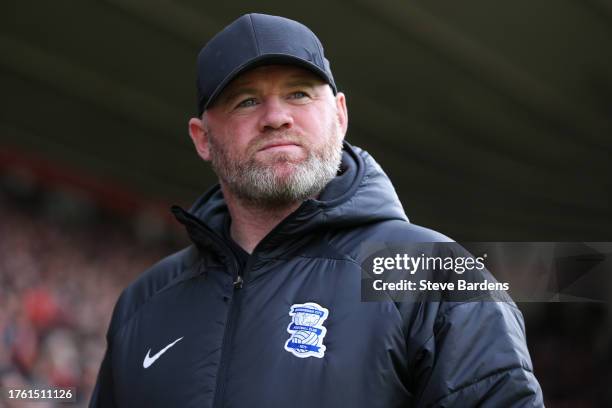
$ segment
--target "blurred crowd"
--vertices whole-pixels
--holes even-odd
[[[0,385],[6,388],[35,387],[73,387],[76,391],[76,407],[86,406],[96,381],[97,372],[105,350],[105,334],[114,305],[122,289],[140,273],[167,254],[177,249],[181,244],[143,242],[141,235],[131,233],[122,220],[100,221],[96,215],[83,227],[82,217],[75,223],[66,222],[66,210],[61,216],[8,199],[0,193]],[[536,375],[542,386],[547,407],[585,407],[612,406],[612,315],[608,304],[596,303],[521,303],[520,307],[525,316],[528,344],[534,364]],[[0,400],[0,407],[26,407],[47,408],[61,405],[53,402],[34,402],[30,404],[7,399],[4,392]],[[69,215],[74,216],[75,208],[69,207]]]
[[[97,372],[105,350],[105,334],[114,305],[121,290],[138,274],[163,256],[164,249],[136,246],[133,237],[126,236],[125,229],[111,224],[95,224],[84,230],[55,222],[49,218],[21,211],[15,206],[0,199],[0,382],[5,388],[36,387],[75,387],[77,407],[85,406],[95,384]],[[0,406],[30,406],[22,402],[9,401],[5,396],[0,398]],[[32,406],[43,408],[57,406],[50,402],[33,402]]]

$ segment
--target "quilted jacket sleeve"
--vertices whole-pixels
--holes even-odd
[[[416,407],[543,407],[543,398],[541,388],[533,373],[532,364],[526,344],[522,314],[512,302],[466,302],[462,303],[431,303],[424,305],[415,313],[420,316],[419,323],[411,328],[414,339],[421,339],[421,345],[413,357],[413,388],[416,398]],[[427,338],[422,335],[428,332]]]
[[[98,375],[96,384],[89,402],[89,408],[113,408],[118,406],[115,401],[114,394],[115,390],[112,369],[112,338],[124,314],[125,308],[121,306],[126,302],[126,295],[124,291],[115,305],[109,326],[106,336],[107,347]]]
[[[113,395],[113,384],[110,359],[110,348],[108,348],[106,352],[98,375],[97,382],[91,397],[89,404],[89,408],[112,408],[116,406]]]

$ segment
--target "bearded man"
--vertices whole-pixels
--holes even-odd
[[[444,235],[409,223],[388,177],[368,153],[343,141],[349,124],[345,95],[338,91],[320,41],[306,26],[287,18],[248,13],[233,22],[208,42],[198,56],[198,116],[189,120],[189,132],[200,158],[211,163],[220,183],[202,196],[189,211],[173,206],[175,217],[185,226],[193,245],[159,262],[135,281],[120,295],[107,334],[108,345],[90,407],[336,407],[488,406],[542,406],[542,393],[532,371],[521,313],[512,302],[363,302],[361,298],[361,265],[367,255],[359,249],[362,241],[393,242],[449,242]]]

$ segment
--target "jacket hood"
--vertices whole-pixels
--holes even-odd
[[[317,199],[308,199],[296,210],[278,225],[258,246],[278,246],[292,238],[313,232],[322,228],[331,229],[338,229],[390,220],[408,220],[391,182],[378,163],[364,150],[344,142],[341,171],[326,187]],[[192,240],[197,243],[202,244],[202,231],[193,231],[203,227],[208,233],[220,238],[229,213],[219,183],[200,197],[188,212],[175,205],[172,210],[179,221],[186,226]]]

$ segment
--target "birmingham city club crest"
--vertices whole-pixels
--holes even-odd
[[[291,336],[285,344],[285,350],[300,358],[312,357],[323,358],[326,348],[323,344],[323,340],[326,334],[327,330],[322,324],[328,318],[329,310],[315,303],[309,302],[302,304],[295,304],[290,307],[289,315],[293,318],[287,329]]]

